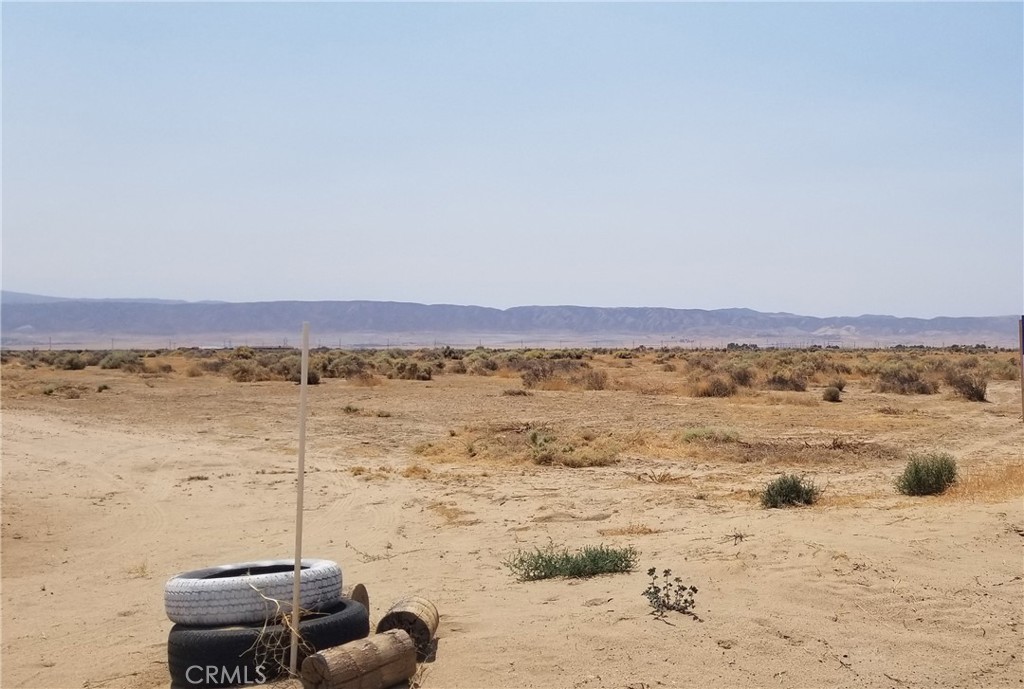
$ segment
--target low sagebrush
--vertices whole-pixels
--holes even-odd
[[[771,482],[761,491],[760,498],[762,506],[766,508],[777,508],[789,506],[813,504],[823,491],[812,482],[795,475],[782,475]]]
[[[955,460],[949,453],[936,453],[912,455],[902,474],[896,479],[895,484],[897,491],[903,494],[915,496],[937,494],[943,492],[956,481],[958,472]]]
[[[970,401],[986,402],[987,380],[983,373],[963,367],[961,368],[947,371],[945,375],[945,382],[952,387],[956,394]]]

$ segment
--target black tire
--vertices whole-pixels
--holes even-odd
[[[172,689],[209,689],[247,684],[260,684],[281,674],[287,669],[290,651],[290,633],[284,625],[241,625],[221,627],[198,627],[177,624],[171,630],[168,637],[168,662]],[[346,598],[318,613],[311,613],[300,622],[300,663],[306,656],[321,650],[368,637],[370,629],[368,611],[359,603]]]
[[[224,565],[178,574],[165,583],[165,609],[169,619],[177,624],[213,626],[261,623],[283,612],[290,612],[294,582],[294,560],[269,560]],[[300,577],[301,609],[317,611],[341,600],[342,572],[337,563],[328,560],[304,559],[301,564]]]

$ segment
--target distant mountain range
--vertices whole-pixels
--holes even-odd
[[[0,337],[4,346],[18,347],[47,345],[67,347],[116,346],[222,346],[226,344],[280,345],[289,340],[294,345],[303,320],[310,322],[315,343],[348,346],[395,344],[428,345],[437,342],[462,346],[482,344],[552,346],[556,345],[625,346],[632,344],[718,346],[730,341],[783,346],[827,345],[866,346],[901,344],[983,344],[1012,347],[1017,341],[1017,316],[910,318],[876,315],[820,318],[784,313],[764,313],[742,308],[712,310],[645,307],[612,308],[568,306],[524,306],[504,309],[470,306],[367,301],[285,301],[241,303],[176,301],[151,299],[72,299],[3,291],[0,295]]]

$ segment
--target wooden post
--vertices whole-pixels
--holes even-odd
[[[300,376],[300,400],[297,487],[294,580],[293,587],[290,662],[289,668],[292,676],[298,675],[298,632],[301,615],[301,593],[300,584],[302,537],[305,445],[308,389],[309,347],[309,322],[304,322],[302,326],[302,350]]]

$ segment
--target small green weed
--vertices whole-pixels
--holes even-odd
[[[564,547],[558,547],[552,543],[544,548],[537,548],[532,551],[517,551],[502,562],[520,581],[529,581],[560,577],[573,578],[586,578],[601,574],[629,572],[634,569],[638,560],[639,554],[633,547],[615,548],[604,546],[586,546],[573,552]]]
[[[649,613],[659,619],[663,619],[669,611],[676,611],[696,617],[692,610],[695,604],[694,596],[699,590],[694,586],[685,584],[680,577],[670,578],[673,570],[665,569],[662,573],[663,581],[659,581],[659,577],[656,568],[651,567],[646,574],[652,579],[642,594],[648,601],[653,610]]]

